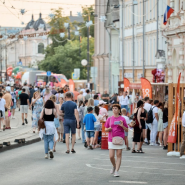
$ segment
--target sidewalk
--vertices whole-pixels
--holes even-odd
[[[11,117],[10,124],[11,128],[10,130],[0,131],[0,144],[3,144],[3,142],[10,142],[11,146],[7,146],[3,145],[3,148],[0,148],[0,152],[15,148],[30,144],[36,142],[40,141],[40,139],[38,135],[38,133],[33,133],[31,125],[32,125],[31,116],[31,112],[29,109],[28,118],[28,124],[23,126],[22,123],[21,115],[20,111],[17,110],[19,109],[16,109],[15,114],[15,119],[12,119]],[[25,139],[25,143],[19,143],[15,142],[14,143],[15,139]]]

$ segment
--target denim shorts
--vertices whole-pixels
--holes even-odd
[[[146,129],[150,128],[148,129],[151,130],[151,124],[147,124],[146,122],[145,126],[146,124]]]
[[[121,105],[121,109],[124,108],[125,108],[128,113],[128,105]]]
[[[91,138],[94,137],[94,131],[86,131],[87,138]]]
[[[168,126],[168,122],[164,122],[166,123],[163,123],[163,127],[165,130]]]
[[[64,119],[63,126],[64,124],[64,132],[65,134],[69,134],[70,133],[70,129],[71,129],[71,133],[74,134],[76,134],[76,120],[68,119]]]
[[[16,109],[16,102],[13,102],[13,106],[11,106],[11,109]]]
[[[128,132],[125,132],[124,130],[125,137],[129,136],[128,135]]]

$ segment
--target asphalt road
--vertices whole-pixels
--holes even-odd
[[[108,155],[108,150],[96,149],[92,151],[85,149],[82,144],[78,140],[75,148],[77,152],[76,154],[65,154],[66,149],[65,144],[61,143],[57,144],[56,152],[53,160],[48,159],[44,159],[44,148],[43,141],[27,146],[0,153],[0,185],[53,185],[64,184],[87,185],[95,185],[102,184],[100,185],[115,184],[137,184],[160,185],[185,185],[185,161],[176,157],[167,157],[166,152],[159,147],[144,146],[143,149],[146,154],[133,154],[129,151],[124,150],[123,152],[122,163],[120,171],[120,177],[115,177],[109,174],[111,167]]]

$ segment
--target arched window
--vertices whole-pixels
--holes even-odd
[[[43,54],[44,52],[44,44],[43,43],[39,43],[38,46],[38,53],[39,53]]]

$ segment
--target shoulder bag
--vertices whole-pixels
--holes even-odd
[[[45,134],[46,132],[46,127],[44,122],[44,118],[43,117],[38,120],[38,125],[39,131],[41,129],[45,129]],[[45,108],[44,111],[43,116],[45,113]]]
[[[112,144],[116,145],[120,145],[121,147],[124,143],[124,141],[122,137],[118,136],[113,137],[113,135],[112,138]],[[112,116],[110,119],[110,128],[111,126],[111,122],[112,118],[111,120]],[[111,135],[112,135],[112,131],[111,130]]]

